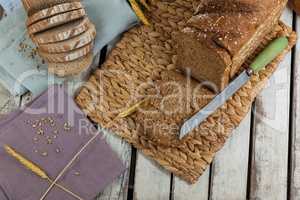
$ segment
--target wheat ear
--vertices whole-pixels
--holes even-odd
[[[52,184],[53,182],[44,170],[43,170],[38,166],[32,162],[27,159],[11,147],[7,145],[4,145],[4,148],[7,153],[7,154],[16,159],[19,163],[38,176]],[[64,191],[68,193],[79,200],[84,200],[81,198],[77,195],[66,188],[60,185],[55,183],[55,185]]]
[[[137,108],[140,108],[142,104],[144,104],[146,101],[146,99],[143,100],[130,107],[125,111],[120,113],[117,117],[118,118],[127,118],[125,117],[129,116],[134,113],[139,109]]]
[[[48,175],[40,168],[35,164],[31,162],[24,157],[20,154],[14,150],[14,149],[7,145],[4,145],[4,148],[9,155],[14,158],[25,167],[29,170],[43,179],[49,179]]]
[[[138,3],[137,4],[136,0],[129,0],[130,4],[131,4],[132,8],[135,12],[138,17],[145,25],[150,26],[150,23],[144,14]]]
[[[58,175],[40,199],[40,200],[44,200],[49,193],[55,185],[57,181],[61,178],[68,169],[77,159],[80,155],[83,151],[84,152],[87,147],[94,142],[94,140],[98,137],[99,133],[99,132],[95,134],[94,135],[80,150],[79,150],[64,168]],[[145,99],[132,106],[125,111],[121,113],[115,118],[110,122],[103,127],[104,128],[108,128],[113,125],[114,122],[121,118],[125,118],[137,111],[137,110],[143,103],[147,101],[147,99]]]

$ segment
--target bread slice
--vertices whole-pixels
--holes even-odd
[[[82,47],[92,42],[95,38],[96,34],[96,30],[94,25],[92,24],[90,24],[89,29],[85,32],[80,35],[77,36],[70,39],[55,43],[39,45],[39,50],[44,52],[51,53],[57,53],[68,52]]]
[[[280,16],[288,0],[245,0],[241,1],[231,0],[221,0],[217,1],[211,0],[203,0],[197,8],[197,15],[193,16],[187,23],[186,28],[182,32],[175,36],[178,45],[177,52],[178,57],[177,62],[177,67],[183,71],[190,69],[193,77],[200,81],[207,81],[211,82],[213,86],[219,90],[223,90],[227,86],[229,82],[237,73],[246,59],[252,54],[259,45],[263,39],[273,28],[278,22]]]
[[[63,53],[59,53],[51,54],[43,52],[39,50],[38,49],[39,54],[43,59],[49,63],[60,63],[72,61],[82,57],[86,55],[92,51],[94,43],[92,41],[91,43],[78,49],[73,50],[68,52]]]
[[[64,77],[74,75],[76,75],[88,68],[92,64],[93,60],[93,55],[94,54],[90,53],[85,56],[81,58],[74,61],[63,63],[49,63],[48,66],[48,72],[56,75],[60,77]]]
[[[86,13],[84,9],[78,9],[80,10],[76,10],[61,14],[45,19],[38,22],[28,27],[28,32],[30,35],[47,30],[52,29],[50,28],[56,27],[60,25],[65,24],[67,23],[83,17],[87,14]]]
[[[84,18],[76,20],[62,26],[59,26],[51,29],[44,32],[39,33],[32,36],[31,37],[34,43],[38,44],[38,45],[58,42],[69,39],[83,33],[83,32],[87,31],[91,23],[88,17],[84,17]]]
[[[79,2],[73,2],[69,3],[66,3],[57,5],[50,8],[47,8],[40,11],[27,18],[26,25],[29,26],[38,21],[41,20],[63,13],[79,9],[83,8],[82,4]]]
[[[39,11],[44,10],[42,9],[50,8],[56,5],[61,4],[67,3],[70,2],[78,2],[81,0],[22,0],[23,5],[25,9],[27,12],[28,16],[31,16]]]

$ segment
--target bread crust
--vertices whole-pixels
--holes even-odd
[[[26,11],[28,16],[31,16],[37,12],[44,9],[52,7],[56,5],[71,2],[80,2],[80,0],[22,0],[23,5]]]
[[[48,72],[56,75],[60,77],[64,77],[78,74],[89,67],[92,64],[93,60],[93,55],[94,54],[90,53],[85,56],[81,58],[74,61],[62,63],[49,63],[48,66]]]
[[[188,20],[186,28],[182,31],[183,37],[188,37],[196,43],[200,43],[206,45],[207,49],[212,50],[217,54],[216,61],[211,64],[207,63],[200,59],[195,61],[191,67],[188,58],[186,63],[179,59],[177,67],[181,69],[190,68],[197,73],[191,75],[196,79],[202,81],[210,81],[216,84],[221,91],[227,86],[230,79],[234,78],[243,63],[255,50],[259,45],[263,39],[273,28],[278,22],[280,16],[288,0],[221,0],[217,1],[213,0],[203,0],[198,2],[198,6],[194,6],[196,14]],[[213,74],[208,76],[204,73],[206,68],[212,71],[217,71],[221,69],[225,71],[218,74],[225,74],[217,77]],[[179,58],[184,58],[183,52],[190,47],[183,44],[177,51]],[[194,33],[186,32],[188,29],[193,30]],[[198,57],[197,52],[190,56]],[[223,63],[219,68],[216,62]],[[203,54],[202,49],[199,49],[199,53]],[[179,39],[177,42],[180,43]]]
[[[73,61],[80,58],[85,56],[92,51],[94,44],[92,41],[91,43],[78,49],[73,50],[68,52],[63,53],[59,53],[51,54],[40,51],[40,50],[38,51],[40,56],[46,61],[50,63],[62,63],[66,62]]]
[[[39,45],[39,50],[43,52],[50,53],[59,53],[68,52],[82,47],[90,43],[95,39],[96,35],[96,29],[94,25],[92,24],[90,24],[89,29],[85,32],[81,34],[70,39],[59,42],[48,44],[43,44]]]
[[[76,10],[61,14],[53,16],[49,18],[45,19],[33,24],[32,25],[28,27],[28,31],[29,35],[30,35],[50,29],[75,20],[81,18],[83,18],[86,14],[85,10],[83,9],[78,9],[80,10]]]
[[[84,32],[88,29],[91,23],[87,16],[83,18],[69,23],[62,26],[56,27],[49,30],[48,31],[36,34],[31,37],[32,40],[39,45],[42,44],[46,44],[58,42],[69,39],[83,33]]]
[[[40,11],[27,18],[26,25],[29,26],[38,21],[41,20],[63,13],[79,9],[83,8],[82,4],[79,2],[73,2],[69,3],[66,3],[57,5],[50,8],[47,8]]]

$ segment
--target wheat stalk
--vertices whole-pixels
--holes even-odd
[[[150,23],[144,14],[138,3],[137,4],[136,0],[129,0],[130,4],[131,4],[132,8],[135,12],[138,17],[145,25],[150,26]],[[145,2],[144,2],[145,4],[147,3]]]
[[[127,118],[125,117],[129,116],[137,111],[137,109],[141,107],[141,105],[145,103],[146,101],[146,99],[143,100],[130,107],[126,110],[125,111],[120,113],[117,117],[118,118]]]
[[[140,3],[149,11],[150,11],[150,8],[147,2],[145,1],[147,0],[139,0]]]
[[[90,144],[94,142],[94,140],[98,137],[99,133],[96,133],[74,156],[64,168],[58,175],[40,199],[40,200],[44,200],[49,193],[55,185],[57,181],[61,178],[68,169],[77,159],[80,155],[81,153],[85,151],[85,150]],[[108,128],[117,120],[121,118],[125,118],[136,112],[139,107],[145,102],[148,100],[146,99],[143,100],[127,109],[126,111],[122,112],[115,118],[110,122],[103,127],[104,128]]]
[[[30,161],[8,145],[4,145],[4,148],[8,155],[9,155],[15,159],[22,165],[29,170],[41,178],[51,183],[52,184],[53,182],[44,170],[43,170],[37,165]],[[68,193],[79,200],[83,200],[82,198],[77,195],[59,184],[57,184],[55,183],[56,186]]]

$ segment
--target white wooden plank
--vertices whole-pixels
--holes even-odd
[[[212,164],[211,195],[212,200],[226,199],[237,200],[246,199],[247,193],[247,179],[248,169],[249,147],[251,116],[250,111],[247,116],[236,130],[234,131],[232,136],[227,142],[220,152],[218,152]]]
[[[145,157],[142,153],[137,153],[136,171],[135,175],[134,196],[134,200],[168,200],[170,195],[170,186],[171,178],[170,173],[163,169],[151,160]]]
[[[287,193],[288,154],[289,132],[289,117],[290,95],[291,54],[290,53],[280,65],[280,67],[270,81],[266,89],[257,98],[254,123],[254,134],[252,162],[251,177],[251,199],[276,200],[286,199]],[[292,12],[286,8],[282,19],[288,24],[292,25]]]
[[[300,115],[299,117],[300,109],[300,62],[299,58],[300,48],[300,41],[298,40],[295,50],[294,64],[294,73],[293,82],[292,82],[294,87],[293,90],[293,101],[292,120],[292,152],[291,159],[292,157],[291,164],[292,168],[291,169],[291,190],[290,192],[291,196],[291,200],[299,200],[300,194]],[[297,17],[296,29],[297,33],[300,33],[300,17]]]
[[[131,149],[132,149],[130,145],[120,138],[114,135],[115,134],[108,133],[105,137],[107,142],[112,148],[119,156],[119,157],[123,162],[123,163],[127,169],[125,172],[101,193],[97,200],[126,200],[127,198],[128,187],[129,179],[131,155]]]
[[[20,102],[20,97],[16,96],[12,96],[9,92],[9,91],[4,88],[0,83],[0,112],[1,114],[5,114],[10,112],[18,107]]]
[[[177,177],[174,178],[174,188],[173,195],[172,195],[174,200],[181,200],[185,199],[196,200],[207,200],[209,196],[209,188],[210,170],[210,166],[205,172],[199,179],[198,182],[192,185],[182,180]]]
[[[10,99],[10,95],[8,91],[0,84],[0,108],[1,108],[7,104]]]

